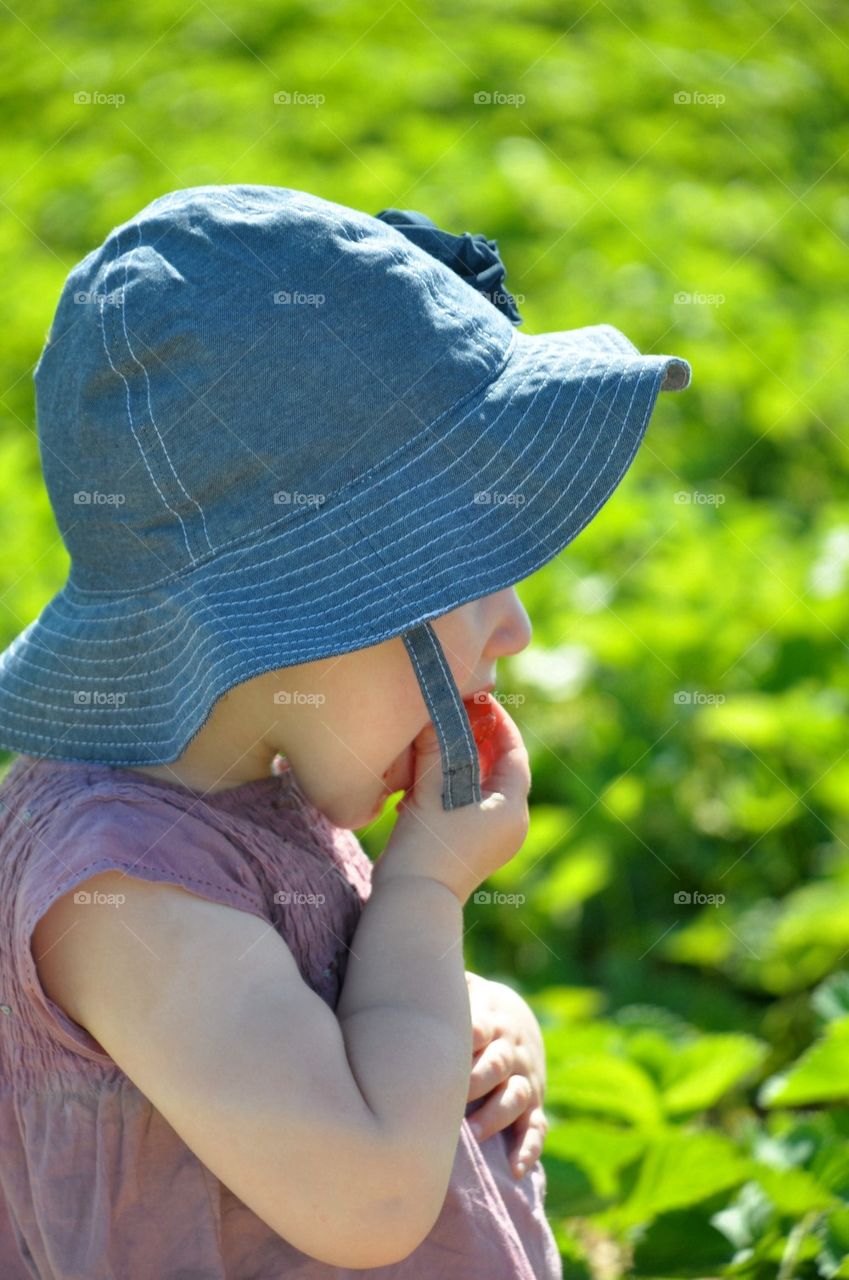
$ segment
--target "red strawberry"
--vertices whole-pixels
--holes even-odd
[[[492,708],[492,701],[488,693],[485,700],[480,700],[481,695],[474,695],[464,701],[479,754],[481,780],[485,781],[491,771],[496,751],[494,737],[497,721]]]

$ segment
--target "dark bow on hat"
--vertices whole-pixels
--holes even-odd
[[[416,245],[452,269],[469,284],[483,294],[515,325],[523,323],[514,298],[503,286],[506,269],[499,255],[497,242],[489,239],[481,233],[473,235],[467,232],[460,235],[451,234],[438,228],[432,220],[420,212],[388,208],[374,216],[395,227]]]

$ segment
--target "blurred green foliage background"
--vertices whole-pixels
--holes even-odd
[[[532,648],[501,665],[500,689],[533,757],[532,830],[524,849],[467,909],[467,966],[522,990],[544,1024],[549,1061],[548,1207],[569,1276],[849,1276],[849,857],[849,744],[846,740],[849,552],[845,362],[849,216],[846,12],[839,3],[544,2],[436,5],[252,0],[117,8],[92,0],[72,8],[39,0],[18,14],[3,5],[0,350],[0,643],[4,648],[62,584],[69,566],[41,480],[31,377],[66,273],[111,230],[160,193],[201,183],[263,183],[300,188],[372,212],[391,206],[423,210],[444,229],[496,238],[529,333],[612,322],[644,351],[682,354],[694,368],[689,390],[660,398],[645,442],[622,486],[570,548],[518,589],[535,628]],[[393,824],[392,807],[360,839],[376,856]]]

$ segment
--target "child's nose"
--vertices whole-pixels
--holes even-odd
[[[522,651],[530,644],[532,636],[532,626],[526,610],[518,596],[514,586],[496,594],[504,599],[497,620],[497,627],[493,634],[486,654],[491,658],[512,656]]]

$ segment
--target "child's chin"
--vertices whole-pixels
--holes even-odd
[[[336,803],[328,802],[321,806],[325,815],[335,826],[355,830],[368,826],[379,818],[391,796],[405,792],[412,784],[410,747],[396,759],[383,776],[381,789],[377,791],[369,806],[369,799],[363,799],[362,807],[354,808],[349,797],[339,796]]]
[[[381,816],[389,798],[391,793],[385,789],[375,800],[370,810],[362,812],[357,816],[336,825],[342,825],[352,830],[356,830],[365,827],[378,820]]]
[[[355,810],[349,801],[341,797],[337,804],[326,802],[320,806],[325,817],[335,826],[343,829],[356,830],[364,827],[375,821],[379,816],[387,797],[385,791],[373,803],[371,809],[366,808],[368,802],[364,802],[363,809]]]

